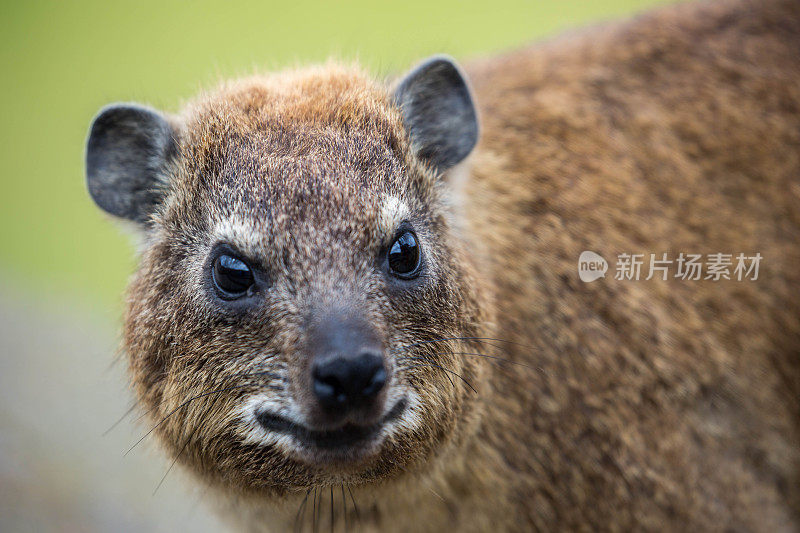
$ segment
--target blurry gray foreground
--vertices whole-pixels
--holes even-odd
[[[105,436],[104,432],[122,416],[131,404],[131,394],[124,380],[125,362],[115,360],[117,329],[113,320],[81,315],[72,302],[45,305],[32,303],[22,295],[0,286],[0,532],[33,531],[219,531],[219,523],[208,511],[202,491],[192,489],[178,467],[174,468],[154,496],[154,491],[169,465],[149,437],[126,456],[124,454],[148,428],[133,413]]]

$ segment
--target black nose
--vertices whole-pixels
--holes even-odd
[[[381,354],[373,351],[365,351],[354,357],[337,356],[315,363],[313,370],[313,390],[320,404],[327,409],[347,410],[364,405],[375,399],[386,383],[386,373]]]

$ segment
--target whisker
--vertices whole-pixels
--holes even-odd
[[[302,522],[300,520],[301,516],[304,516],[304,512],[310,494],[313,488],[309,488],[306,493],[304,499],[303,499],[296,515],[293,529],[298,532],[301,531],[301,526]]]
[[[243,377],[258,376],[262,375],[281,382],[285,382],[285,378],[279,374],[271,371],[266,370],[264,371],[254,371],[256,372],[247,371],[231,376],[230,379],[235,379]],[[181,391],[175,394],[163,399],[155,405],[144,411],[135,419],[136,423],[148,414],[170,400],[183,394]],[[111,432],[115,428],[139,406],[135,403],[115,422],[106,430],[101,434],[104,436]],[[271,383],[266,385],[266,388],[276,391],[286,390],[284,386]],[[115,360],[121,358],[121,353]]]
[[[206,409],[198,424],[195,427],[185,441],[178,454],[175,456],[170,465],[155,488],[152,494],[154,496],[164,482],[170,472],[191,441],[197,430],[201,428],[207,418],[208,414],[219,399],[218,395]]]
[[[200,426],[199,423],[191,433],[184,443],[179,452],[175,457],[155,488],[152,494],[153,497],[161,486],[172,469],[175,465],[179,458],[182,454],[191,440],[197,430]]]
[[[487,344],[498,347],[489,343],[491,342],[497,342],[509,344],[533,350],[536,349],[532,346],[513,341],[503,339],[486,337],[473,337],[467,336],[459,337],[453,336],[455,337],[442,337],[442,338],[419,341],[411,344],[398,346],[398,348],[410,348],[422,345],[447,341],[457,340],[470,341],[481,341]]]
[[[315,487],[314,492],[314,496],[312,512],[312,532],[316,533],[317,529],[317,522],[316,518],[317,514],[317,490]]]
[[[344,528],[345,532],[349,531],[348,525],[347,512],[347,508],[344,490],[344,485],[342,482],[341,487],[341,497],[342,507],[343,513],[342,513],[344,524]]]
[[[136,418],[135,422],[137,422],[162,405],[168,401],[176,397],[181,396],[185,392],[178,392],[168,397],[163,399],[155,405],[143,412],[140,416]],[[228,379],[234,379],[246,377],[253,377],[258,376],[264,373],[260,371],[258,372],[243,372],[232,376]],[[131,410],[135,409],[137,405],[134,405]],[[115,424],[116,426],[121,420]],[[282,388],[278,390],[283,390]],[[113,427],[108,430],[113,429]]]
[[[405,345],[396,346],[392,351],[406,350],[423,345],[437,343],[452,340],[475,340],[480,341],[499,350],[503,350],[504,348],[488,341],[498,342],[502,342],[531,349],[532,347],[519,343],[513,341],[509,341],[501,339],[476,337],[447,337],[443,338],[421,341]],[[543,367],[538,367],[521,362],[493,355],[469,352],[447,352],[455,354],[462,355],[479,356],[492,359],[527,368],[544,373]]]
[[[144,435],[130,448],[126,451],[123,457],[128,455],[131,451],[158,427],[179,410],[186,406],[193,401],[203,397],[249,386],[253,386],[250,382],[245,384],[238,385],[203,393],[186,400],[174,409],[163,418]]]
[[[432,489],[433,488],[428,487],[428,490],[433,494],[438,497],[441,501],[446,503],[446,501],[442,496]]]
[[[128,416],[137,408],[138,404],[134,402],[132,406],[115,422],[107,429],[103,432],[101,436],[105,436],[109,433],[115,428]]]
[[[356,516],[356,520],[360,523],[361,523],[361,519],[359,511],[350,486],[348,484],[347,489],[348,491],[354,507],[354,509]]]
[[[542,367],[537,367],[520,362],[501,357],[494,355],[485,354],[474,352],[441,352],[436,355],[443,355],[450,354],[482,357],[499,361],[499,362],[506,363],[527,368],[532,370],[543,371]]]
[[[405,357],[401,359],[411,360],[426,361],[426,363],[406,366],[405,368],[414,368],[428,366],[438,368],[446,372],[450,373],[454,375],[463,381],[471,390],[477,394],[478,392],[472,385],[469,381],[459,374],[451,370],[431,362],[427,359],[415,357]]]
[[[398,361],[410,360],[423,361],[431,363],[430,365],[441,369],[445,371],[445,376],[450,383],[453,388],[455,387],[455,384],[450,376],[449,371],[443,367],[439,366],[430,359],[422,356],[402,356],[397,358]],[[410,366],[406,368],[414,368]]]
[[[443,338],[421,341],[405,345],[396,346],[392,351],[408,350],[414,347],[429,344],[433,344],[453,340],[473,340],[480,341],[499,350],[504,348],[491,342],[502,342],[531,349],[532,347],[519,343],[502,339],[483,337],[443,337]],[[535,366],[496,355],[492,355],[474,352],[446,352],[459,355],[482,357],[540,372],[544,372],[543,368],[539,366]]]
[[[321,524],[321,513],[322,503],[323,497],[322,490],[320,487],[319,503],[316,510],[317,513],[315,517],[315,529],[314,527],[315,532],[317,531],[317,527],[322,525]]]

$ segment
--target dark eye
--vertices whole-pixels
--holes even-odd
[[[213,280],[216,286],[226,297],[235,298],[243,296],[253,285],[255,280],[252,271],[242,260],[227,254],[221,254],[215,260],[213,265],[212,274]]]
[[[420,247],[416,235],[411,231],[405,231],[397,237],[389,248],[388,257],[388,264],[392,273],[402,278],[410,279],[417,276],[420,262]]]

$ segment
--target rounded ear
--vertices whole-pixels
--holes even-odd
[[[101,110],[92,123],[87,141],[86,154],[86,171],[87,187],[92,198],[101,209],[115,216],[143,224],[147,221],[162,200],[167,182],[166,172],[169,161],[177,155],[176,135],[173,128],[160,112],[134,104],[113,104]]]
[[[465,158],[477,143],[479,132],[476,111],[465,78],[452,59],[442,56],[434,56],[415,68],[400,82],[395,91],[394,98],[402,113],[403,119],[418,157],[430,164],[440,172],[447,170]]]

